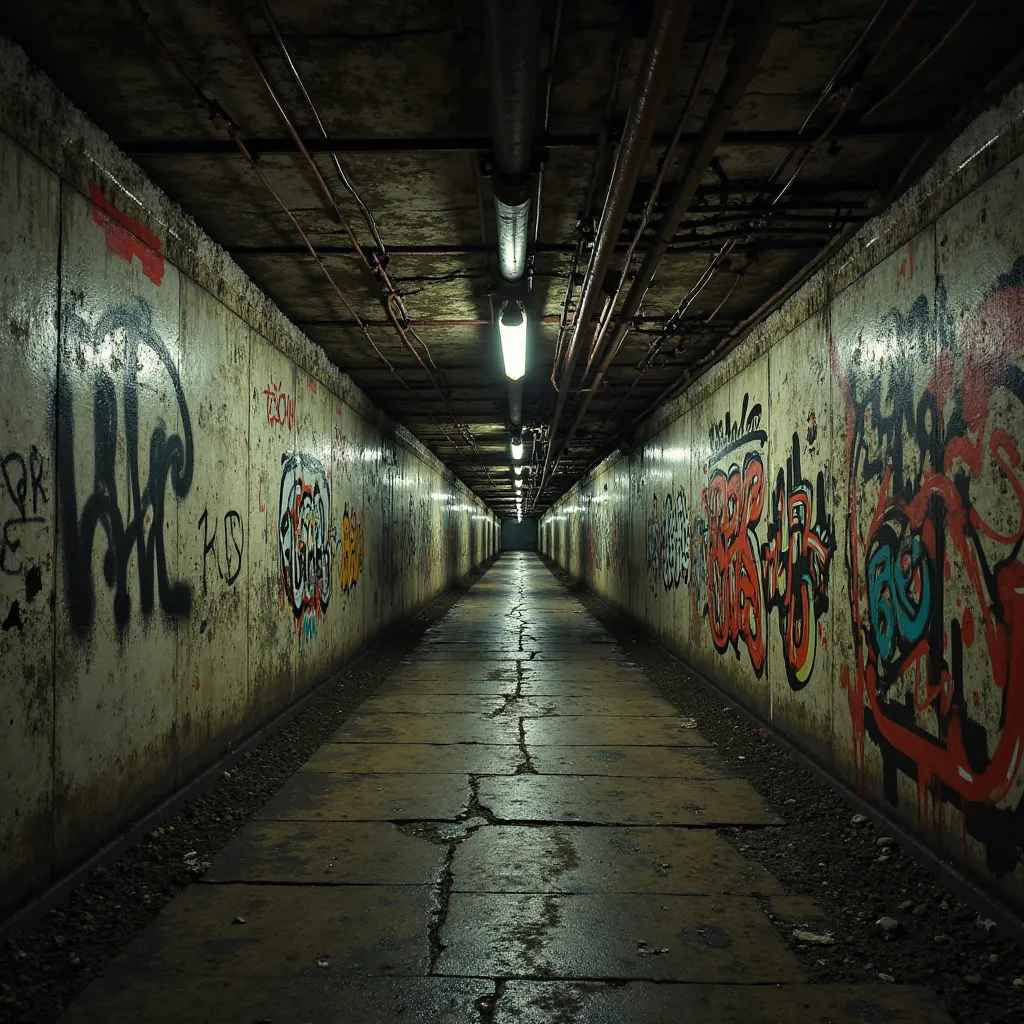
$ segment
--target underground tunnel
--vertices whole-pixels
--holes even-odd
[[[1023,1024],[1024,978],[1024,7],[1019,0],[329,0],[39,0],[0,8],[0,534],[0,1022],[344,1022],[444,1024]]]

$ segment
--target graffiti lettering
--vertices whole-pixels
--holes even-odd
[[[339,428],[335,428],[335,436],[336,458],[340,469],[346,480],[351,480],[351,447],[347,435],[342,432]]]
[[[314,637],[319,623],[327,612],[331,596],[332,552],[329,537],[331,518],[331,500],[330,485],[323,463],[308,455],[297,453],[282,456],[282,473],[279,507],[279,547],[283,595],[296,620],[302,643]],[[313,619],[313,626],[305,624],[308,619]]]
[[[767,530],[767,540],[762,548],[765,600],[768,609],[778,609],[785,664],[790,685],[795,691],[803,688],[810,679],[816,654],[818,623],[828,608],[828,574],[835,547],[834,521],[826,512],[824,473],[817,473],[816,494],[812,494],[811,484],[802,477],[799,434],[794,433],[791,453],[785,471],[779,469],[774,496],[774,517]]]
[[[365,511],[358,513],[353,509],[351,513],[346,503],[343,510],[341,537],[341,556],[339,560],[339,586],[341,591],[347,595],[356,587],[361,574],[364,555],[364,538]]]
[[[165,546],[165,500],[168,487],[179,502],[189,494],[195,466],[191,422],[175,360],[153,326],[152,309],[142,299],[134,306],[117,306],[101,317],[91,329],[71,311],[65,315],[68,337],[87,367],[83,375],[92,388],[93,481],[80,513],[77,483],[73,389],[64,361],[58,370],[56,470],[58,511],[63,539],[62,547],[69,616],[74,631],[88,633],[94,622],[93,548],[98,528],[104,536],[103,580],[114,593],[114,622],[120,631],[126,627],[132,614],[127,577],[133,554],[138,577],[140,610],[147,619],[153,611],[155,585],[163,613],[171,619],[189,616],[192,593],[188,583],[169,579]],[[142,482],[139,464],[139,376],[144,352],[153,354],[168,379],[174,398],[181,433],[170,433],[165,423],[160,420],[149,435],[148,478]],[[125,489],[124,468],[116,466],[119,446],[127,457],[127,508],[123,513],[117,491]],[[118,378],[123,409],[124,439],[119,445]]]
[[[224,514],[223,523],[222,545],[217,544],[218,523],[217,519],[213,519],[213,531],[211,535],[208,510],[204,509],[197,527],[203,534],[203,564],[202,575],[204,596],[208,591],[208,560],[212,554],[218,577],[231,586],[236,582],[243,566],[242,558],[244,550],[244,525],[241,515],[235,510],[229,510]],[[223,562],[221,558],[221,547],[223,547]]]
[[[731,646],[739,658],[740,641],[746,648],[755,673],[759,678],[764,670],[765,648],[762,624],[760,563],[756,529],[762,512],[764,487],[762,458],[759,452],[751,452],[746,455],[742,471],[734,463],[727,473],[717,469],[709,481],[704,500],[708,532],[707,599],[706,612],[714,645],[721,654]]]
[[[662,506],[655,495],[652,501],[652,511],[648,518],[647,541],[648,569],[656,579],[660,578],[663,588],[669,590],[688,584],[690,575],[690,530],[685,493],[680,486],[674,500],[670,492],[666,497]]]
[[[733,421],[728,411],[723,419],[712,425],[709,431],[709,449],[708,468],[741,448],[753,443],[764,444],[767,440],[767,433],[761,426],[762,408],[759,402],[749,407],[749,395],[744,393],[740,416]]]
[[[847,415],[848,570],[854,631],[853,675],[844,665],[842,679],[849,701],[859,782],[864,785],[865,742],[868,737],[881,749],[885,798],[897,803],[897,771],[917,781],[919,809],[948,802],[960,807],[964,830],[986,845],[989,869],[999,875],[1015,869],[1024,850],[1024,817],[1006,799],[1019,801],[1024,739],[1024,518],[1024,474],[1019,443],[1007,428],[1022,423],[1024,383],[1018,364],[1024,333],[1024,261],[1021,257],[974,311],[956,319],[948,310],[945,282],[937,280],[933,308],[922,294],[905,315],[894,308],[876,325],[877,336],[865,340],[887,354],[880,366],[837,368]]]
[[[296,421],[296,399],[288,395],[283,389],[283,381],[276,383],[271,378],[270,382],[263,392],[266,399],[266,416],[268,425],[281,425],[290,430],[294,429]]]
[[[48,504],[48,496],[43,483],[44,469],[44,458],[35,446],[30,446],[28,456],[18,452],[9,452],[0,462],[0,470],[7,499],[14,507],[16,514],[5,520],[0,538],[0,571],[8,575],[20,575],[24,568],[20,553],[21,535],[27,527],[41,525],[46,521],[41,512],[41,506]]]

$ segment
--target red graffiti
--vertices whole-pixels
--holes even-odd
[[[283,389],[283,382],[275,383],[271,378],[270,382],[263,392],[266,398],[266,413],[268,425],[281,425],[290,430],[294,429],[296,421],[296,399],[288,395]]]
[[[307,378],[306,385],[308,390],[310,390],[313,394],[317,394],[317,382],[312,378]]]
[[[714,645],[721,654],[731,646],[738,654],[740,641],[746,646],[755,674],[760,677],[764,669],[765,649],[762,625],[761,573],[759,563],[759,546],[755,531],[762,512],[764,484],[762,459],[758,451],[746,455],[742,472],[735,464],[725,473],[717,469],[710,478],[704,497],[704,506],[708,532],[707,615]]]
[[[913,280],[916,270],[914,243],[910,243],[907,248],[907,257],[901,261],[895,271],[896,278],[908,277]]]
[[[828,607],[828,572],[835,545],[833,519],[828,515],[823,473],[817,473],[816,493],[802,475],[799,434],[793,433],[791,453],[785,471],[779,470],[774,495],[774,516],[767,533],[767,541],[762,547],[764,590],[767,608],[778,608],[784,660],[791,688],[799,690],[808,684],[815,663],[816,640],[820,632],[820,620]]]
[[[850,594],[854,631],[854,671],[841,667],[841,683],[848,697],[859,785],[865,785],[865,743],[868,735],[881,747],[883,759],[893,752],[916,773],[920,814],[925,791],[941,804],[945,791],[959,795],[966,841],[968,806],[991,807],[1008,796],[1018,780],[1024,756],[1024,567],[1018,557],[1024,543],[1024,469],[1019,445],[1002,424],[1019,422],[1024,386],[1016,363],[1024,343],[1024,259],[1019,262],[954,337],[943,282],[936,287],[934,320],[923,296],[905,318],[894,310],[889,319],[910,336],[932,322],[940,343],[932,375],[917,401],[909,394],[891,407],[883,405],[876,375],[853,370],[837,374],[844,392],[847,418]],[[988,847],[990,864],[1016,864],[1021,839],[1009,824],[975,814],[970,828]],[[929,423],[928,435],[915,436],[912,424]]]
[[[113,253],[129,263],[138,255],[144,275],[157,286],[161,284],[164,274],[164,258],[161,251],[161,241],[150,229],[118,208],[104,195],[97,182],[90,182],[93,220],[102,228],[105,234],[107,251]]]

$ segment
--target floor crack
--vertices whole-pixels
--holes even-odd
[[[518,730],[518,744],[522,756],[522,760],[515,770],[515,775],[528,774],[537,774],[536,769],[533,764],[526,742],[525,725],[525,718],[520,718]]]
[[[441,934],[447,915],[453,883],[452,864],[457,843],[452,841],[447,846],[443,865],[435,884],[433,905],[431,911],[428,928],[429,951],[430,959],[428,974],[434,974],[437,963],[445,947],[441,939]]]

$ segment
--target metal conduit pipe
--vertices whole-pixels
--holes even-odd
[[[559,458],[565,451],[620,348],[662,258],[670,247],[677,230],[693,199],[707,167],[731,122],[736,109],[760,63],[773,33],[782,5],[781,0],[761,0],[752,16],[741,7],[738,11],[739,31],[728,63],[725,77],[671,197],[655,241],[646,254],[620,310],[615,327],[590,387],[583,392],[579,409],[561,447]]]
[[[492,178],[497,229],[499,271],[506,286],[521,283],[526,273],[530,223],[530,171],[535,131],[535,114],[542,14],[539,0],[489,0],[485,7],[487,60],[491,98],[495,168]],[[522,425],[523,380],[508,382],[509,416],[514,429]]]
[[[534,506],[547,480],[556,433],[581,347],[582,334],[589,328],[591,317],[599,301],[604,279],[634,191],[653,137],[656,119],[671,79],[693,7],[693,0],[658,0],[652,18],[644,54],[630,106],[621,143],[617,151],[593,250],[583,282],[579,306],[573,318],[572,329],[564,357],[563,385],[558,392],[548,435],[548,445],[543,469],[534,500]]]
[[[518,282],[525,275],[527,246],[529,241],[530,169],[535,129],[535,112],[540,50],[541,6],[537,0],[489,0],[485,8],[487,57],[492,113],[495,169],[493,183],[498,235],[499,268],[503,279],[511,283]]]

